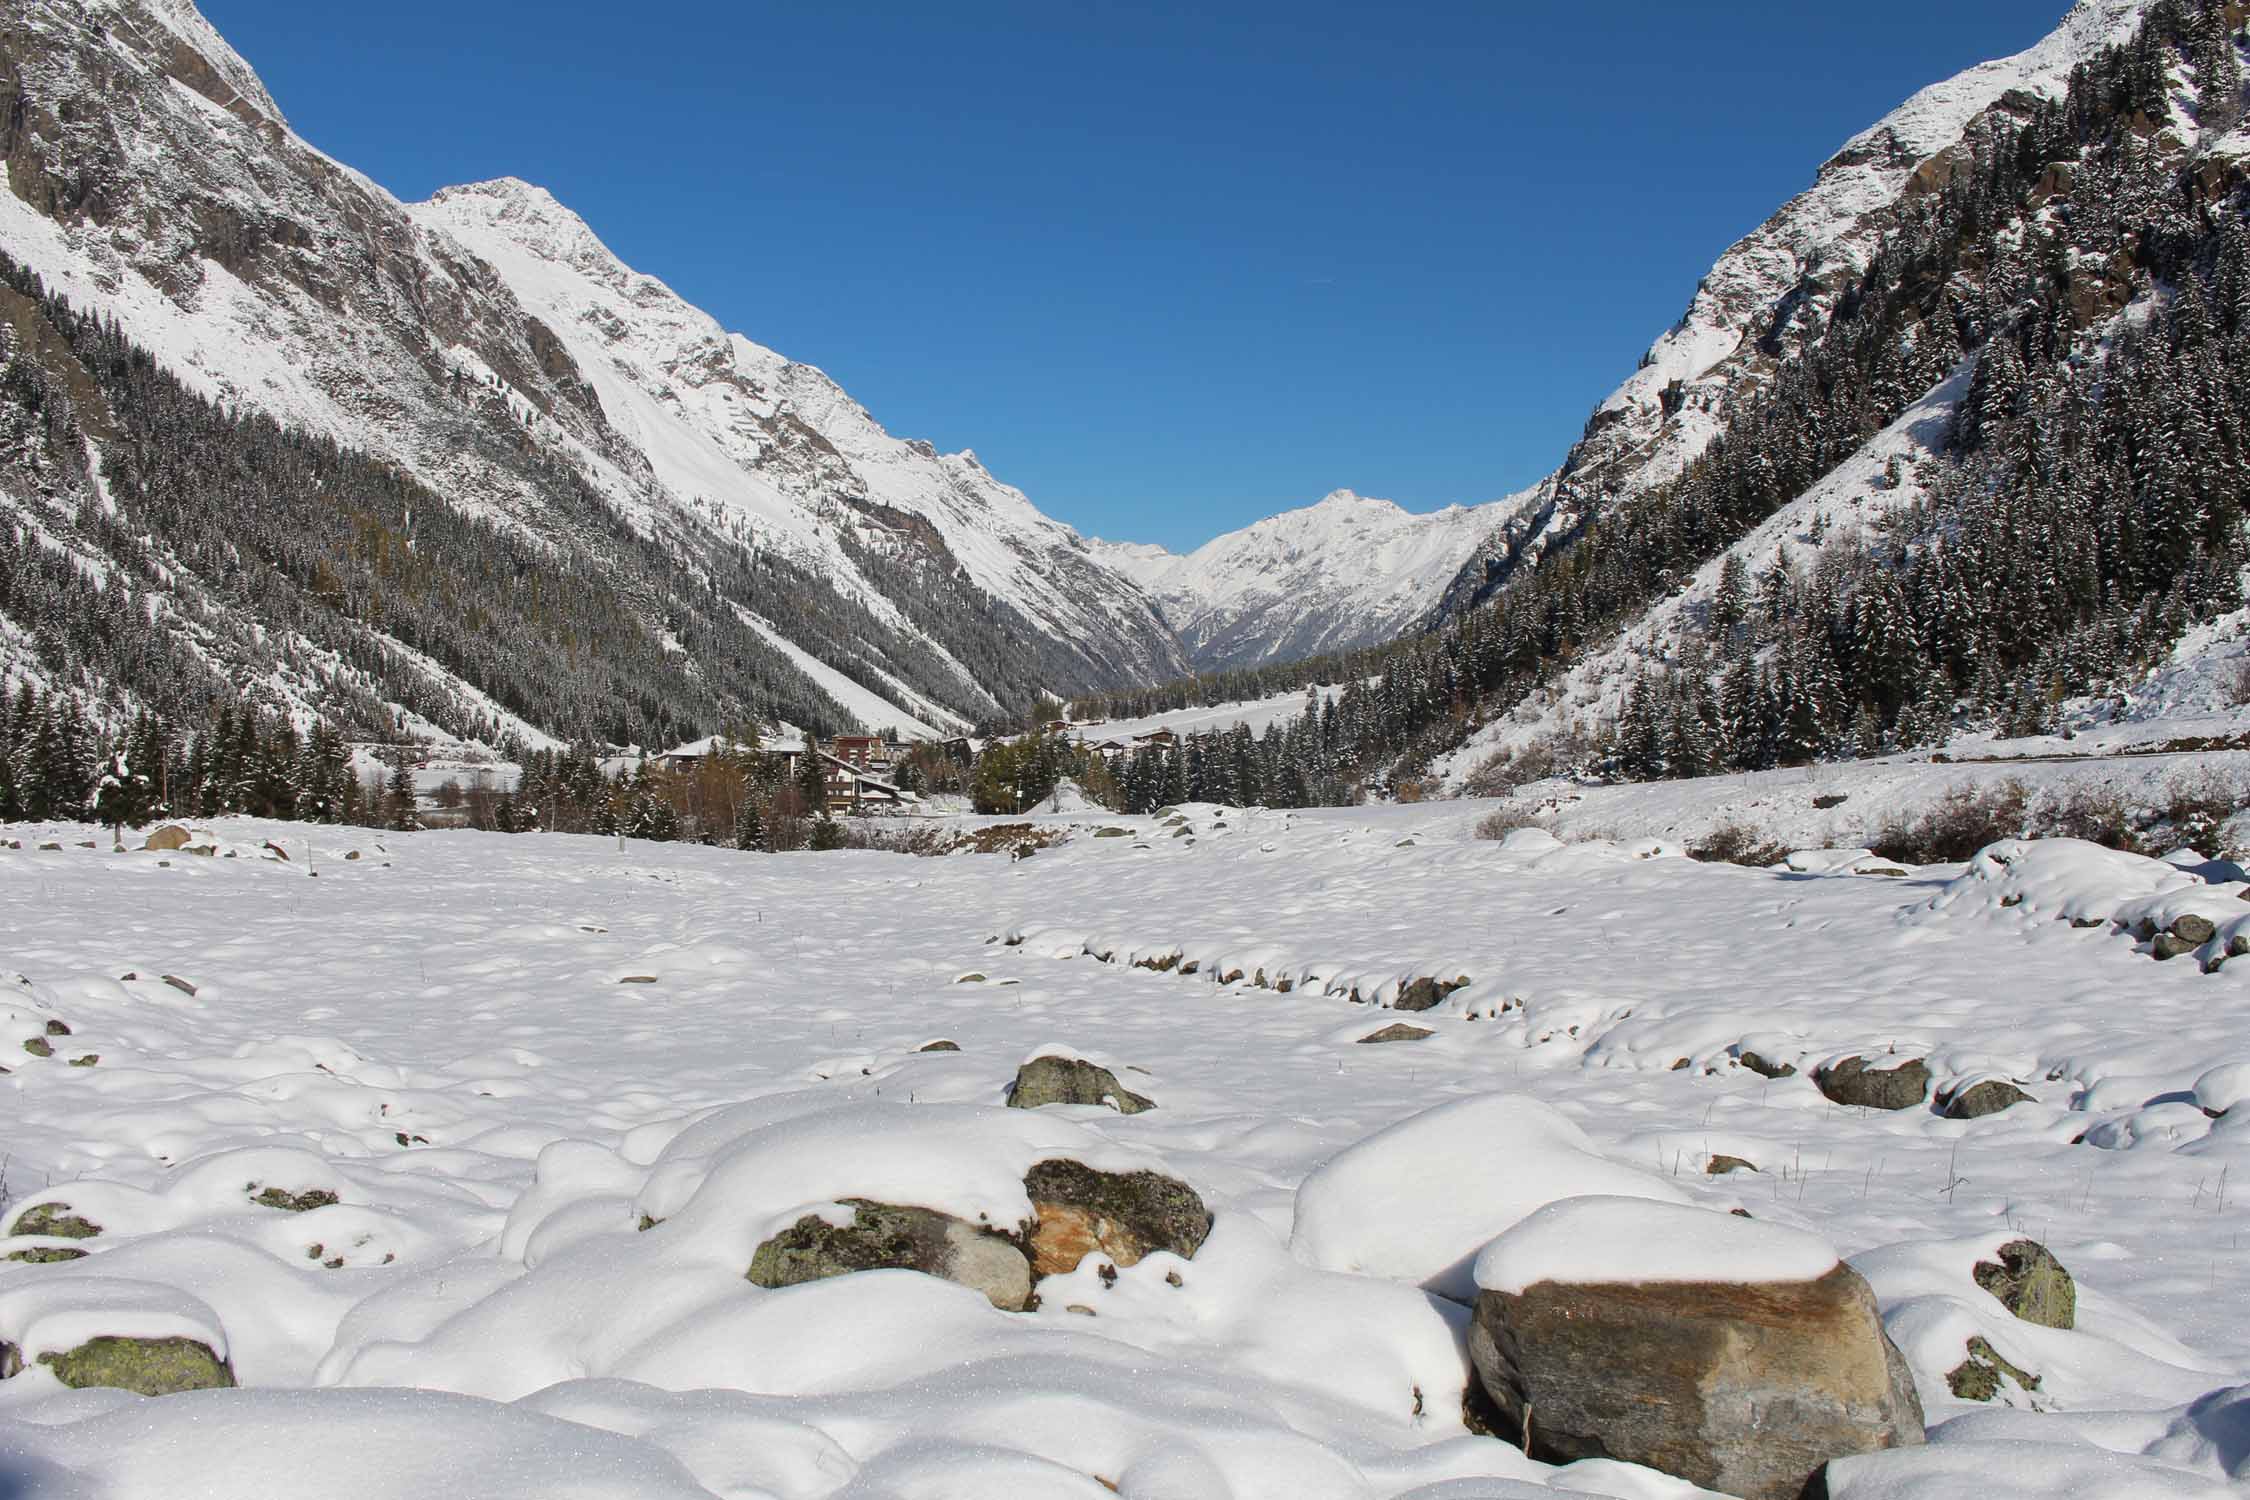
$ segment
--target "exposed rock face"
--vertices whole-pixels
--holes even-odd
[[[2027,1238],[2008,1243],[1999,1249],[1999,1262],[1979,1262],[1971,1272],[1978,1285],[1996,1297],[2018,1319],[2051,1328],[2067,1330],[2075,1326],[2075,1284],[2070,1275],[2044,1246]]]
[[[1424,1040],[1436,1034],[1430,1029],[1399,1022],[1358,1039],[1359,1044],[1383,1044]]]
[[[1636,1463],[1749,1500],[1799,1500],[1811,1478],[1831,1458],[1923,1442],[1922,1413],[1907,1366],[1884,1332],[1872,1292],[1857,1272],[1841,1265],[1814,1281],[1753,1284],[1702,1283],[1586,1285],[1540,1282],[1517,1294],[1486,1290],[1479,1295],[1470,1335],[1471,1356],[1486,1390],[1536,1458],[1559,1463],[1598,1456]]]
[[[1126,1089],[1111,1071],[1085,1060],[1048,1055],[1036,1058],[1020,1067],[1006,1100],[1009,1108],[1033,1109],[1055,1104],[1108,1106],[1130,1116],[1156,1107],[1153,1101]]]
[[[33,1205],[19,1215],[9,1232],[15,1236],[42,1236],[79,1239],[96,1237],[102,1233],[102,1227],[73,1212],[70,1204],[52,1202]]]
[[[1200,1196],[1188,1185],[1158,1172],[1106,1173],[1069,1160],[1051,1160],[1034,1165],[1024,1182],[1038,1217],[1031,1238],[1033,1272],[1040,1276],[1068,1273],[1087,1253],[1102,1253],[1122,1269],[1159,1250],[1191,1259],[1209,1234],[1213,1218]]]
[[[982,1293],[994,1306],[1006,1311],[1023,1311],[1031,1296],[1031,1264],[1017,1242],[996,1232],[934,1210],[848,1198],[855,1219],[841,1228],[810,1214],[756,1249],[746,1278],[760,1287],[777,1289],[855,1272],[882,1269],[911,1270],[948,1280]]]
[[[1813,1082],[1827,1098],[1838,1104],[1894,1111],[1920,1105],[1928,1096],[1931,1074],[1925,1062],[1916,1058],[1885,1069],[1871,1069],[1865,1058],[1851,1057],[1817,1070]]]
[[[2031,1095],[2012,1084],[2001,1080],[1989,1079],[1951,1093],[1944,1101],[1945,1116],[1954,1119],[1973,1119],[1999,1113],[2019,1103],[2031,1102]]]
[[[78,1389],[97,1387],[121,1389],[152,1397],[194,1390],[232,1388],[237,1384],[231,1365],[203,1343],[185,1338],[144,1339],[104,1336],[93,1339],[65,1353],[43,1353],[37,1362],[49,1366],[63,1385]],[[24,1368],[20,1350],[16,1346],[0,1344],[0,1375],[12,1378]]]

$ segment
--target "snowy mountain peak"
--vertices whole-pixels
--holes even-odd
[[[1167,622],[1183,637],[1198,667],[1209,669],[1251,665],[1376,644],[1412,627],[1481,541],[1519,504],[1513,500],[1415,515],[1389,500],[1337,488],[1314,504],[1269,517],[1181,556],[1149,544],[1090,542],[1100,560],[1148,588]]]

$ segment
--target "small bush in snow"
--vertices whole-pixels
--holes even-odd
[[[1527,806],[1510,804],[1497,808],[1480,820],[1475,829],[1477,839],[1497,841],[1503,840],[1511,833],[1523,828],[1538,828],[1550,833],[1554,831],[1551,820],[1539,817]]]
[[[1760,868],[1772,866],[1785,860],[1790,851],[1752,828],[1738,823],[1730,823],[1716,829],[1688,847],[1689,857],[1698,861],[1724,863]]]
[[[1910,865],[1964,862],[1988,845],[2001,840],[2027,836],[2028,789],[2020,779],[2012,778],[1985,787],[1957,786],[1912,821],[1891,820],[1869,841],[1872,851],[1883,858]]]

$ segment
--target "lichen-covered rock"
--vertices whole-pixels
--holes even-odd
[[[232,1388],[237,1384],[231,1364],[204,1343],[185,1338],[141,1339],[102,1335],[63,1353],[42,1353],[36,1362],[50,1367],[63,1385],[78,1389],[98,1387],[127,1390],[145,1396],[159,1396],[195,1390]],[[0,1344],[0,1374],[12,1378],[24,1368],[21,1353],[14,1345]]]
[[[1796,1076],[1798,1070],[1794,1065],[1775,1063],[1755,1051],[1745,1050],[1739,1054],[1737,1061],[1745,1068],[1769,1079],[1778,1079]]]
[[[1943,1112],[1947,1118],[1964,1120],[1980,1118],[2001,1112],[2017,1104],[2031,1101],[2032,1095],[2004,1080],[1988,1079],[1951,1093],[1943,1100]]]
[[[1479,1295],[1468,1343],[1480,1380],[1532,1457],[1557,1464],[1596,1456],[1636,1463],[1749,1500],[1797,1500],[1829,1459],[1924,1441],[1922,1414],[1909,1370],[1883,1330],[1874,1295],[1858,1273],[1841,1264],[1816,1280],[1743,1284],[1699,1282],[1576,1285],[1543,1280],[1517,1293],[1486,1290]]]
[[[7,1261],[31,1264],[58,1264],[86,1258],[88,1252],[68,1247],[50,1246],[28,1248],[12,1252],[6,1256]]]
[[[1468,986],[1472,980],[1464,975],[1449,981],[1427,976],[1418,977],[1403,985],[1392,1009],[1405,1012],[1421,1012],[1434,1008],[1453,993]]]
[[[97,1237],[103,1232],[102,1227],[73,1212],[71,1204],[61,1202],[48,1202],[33,1205],[18,1215],[9,1231],[11,1235],[80,1239]]]
[[[778,1289],[856,1272],[883,1269],[910,1270],[948,1280],[981,1293],[1003,1311],[1022,1311],[1031,1297],[1031,1264],[1020,1243],[995,1231],[931,1209],[846,1198],[845,1205],[854,1211],[851,1223],[839,1227],[816,1215],[808,1215],[757,1248],[746,1276],[759,1287]]]
[[[1866,1058],[1850,1057],[1815,1070],[1814,1082],[1824,1096],[1838,1104],[1892,1111],[1920,1105],[1928,1096],[1932,1073],[1924,1061],[1915,1058],[1884,1069],[1870,1068]]]
[[[2016,1366],[1995,1351],[1988,1341],[1979,1335],[1968,1339],[1966,1359],[1946,1375],[1947,1386],[1957,1398],[1980,1402],[1994,1401],[2004,1389],[2004,1381],[2010,1381],[2026,1392],[2036,1391],[2041,1383],[2041,1377]]]
[[[1156,1107],[1152,1100],[1126,1089],[1111,1071],[1086,1060],[1046,1054],[1020,1066],[1006,1101],[1009,1108],[1030,1109],[1057,1104],[1108,1106],[1130,1116]]]
[[[1998,1299],[2017,1319],[2047,1327],[2069,1331],[2075,1324],[2075,1284],[2068,1272],[2044,1246],[2026,1238],[2004,1244],[1998,1252],[1999,1261],[1979,1261],[1971,1272],[1977,1284]]]
[[[1036,1163],[1024,1180],[1037,1216],[1030,1243],[1034,1274],[1042,1276],[1068,1273],[1089,1253],[1105,1254],[1119,1267],[1130,1267],[1157,1250],[1191,1259],[1209,1234],[1213,1218],[1200,1196],[1189,1185],[1155,1171],[1102,1172],[1075,1161],[1059,1159]]]
[[[268,1186],[252,1195],[251,1201],[260,1206],[295,1213],[301,1213],[337,1204],[340,1200],[335,1192],[325,1189],[310,1189],[293,1194],[281,1188]]]

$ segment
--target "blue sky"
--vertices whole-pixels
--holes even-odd
[[[301,134],[411,200],[446,184],[514,174],[552,188],[624,258],[759,342],[826,369],[895,433],[970,449],[1047,511],[1090,533],[1183,547],[1344,486],[1422,509],[1497,498],[1557,464],[1592,408],[1680,312],[1714,256],[1798,190],[1832,149],[1924,83],[2031,44],[2060,18],[2066,0],[1889,0],[1882,8],[1735,0],[1717,4],[1330,3],[794,3],[688,0],[628,6],[560,0],[388,0],[381,6],[202,0],[204,12],[257,67]]]

